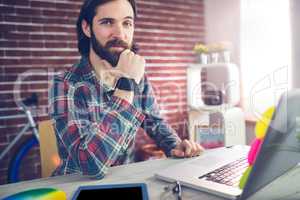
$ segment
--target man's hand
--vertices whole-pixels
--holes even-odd
[[[185,157],[191,157],[200,155],[200,153],[204,151],[204,148],[200,145],[199,144],[194,142],[190,140],[186,140],[181,141],[175,148],[171,150],[171,156],[176,157],[182,158]]]
[[[145,59],[139,55],[136,54],[131,51],[132,50],[126,49],[121,54],[117,65],[114,69],[106,60],[102,59],[100,61],[103,67],[100,72],[98,68],[94,69],[96,70],[96,74],[103,74],[99,77],[105,78],[106,77],[113,78],[115,82],[116,81],[121,77],[126,77],[132,79],[134,79],[137,84],[139,84],[144,75],[145,69]]]
[[[120,56],[119,61],[115,69],[121,74],[126,77],[134,79],[137,84],[139,84],[144,75],[145,69],[145,59],[139,55],[134,53],[128,49],[127,49],[123,51]]]

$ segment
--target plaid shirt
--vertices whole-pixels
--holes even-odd
[[[138,129],[143,128],[144,130],[169,157],[170,152],[180,140],[172,128],[168,126],[160,116],[158,107],[154,97],[152,88],[146,78],[141,82],[135,92],[134,99],[132,105],[123,99],[113,96],[114,89],[96,78],[96,75],[87,58],[82,57],[79,63],[74,65],[69,71],[60,76],[55,76],[50,96],[50,117],[53,119],[61,162],[57,169],[54,171],[53,175],[57,175],[73,173],[79,173],[97,178],[101,178],[106,174],[108,167],[133,162],[135,138]]]

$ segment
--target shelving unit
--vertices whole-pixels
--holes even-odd
[[[244,114],[241,109],[236,106],[240,99],[239,75],[237,66],[232,63],[214,63],[205,65],[197,64],[191,65],[187,70],[187,92],[189,111],[189,128],[190,138],[195,141],[196,141],[209,148],[216,147],[223,145],[227,146],[237,144],[246,144],[245,131],[245,123]],[[208,87],[202,87],[207,85],[211,89],[223,91],[225,94],[223,100],[223,104],[219,105],[205,105],[202,96],[202,91]]]

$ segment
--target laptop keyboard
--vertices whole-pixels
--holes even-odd
[[[248,163],[247,158],[242,158],[237,160],[223,166],[211,172],[200,177],[199,178],[199,179],[203,179],[209,181],[216,182],[222,184],[224,184],[230,186],[238,186],[240,179],[242,175],[248,166]]]

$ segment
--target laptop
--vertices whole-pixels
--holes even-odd
[[[285,173],[297,165],[300,161],[300,90],[293,90],[282,95],[277,106],[271,122],[269,126],[261,148],[243,191],[238,187],[240,178],[248,166],[247,158],[249,146],[237,146],[225,147],[209,150],[205,152],[200,156],[166,168],[155,173],[155,177],[169,182],[178,181],[183,185],[189,187],[230,199],[236,199],[245,200],[270,183],[278,177]]]

